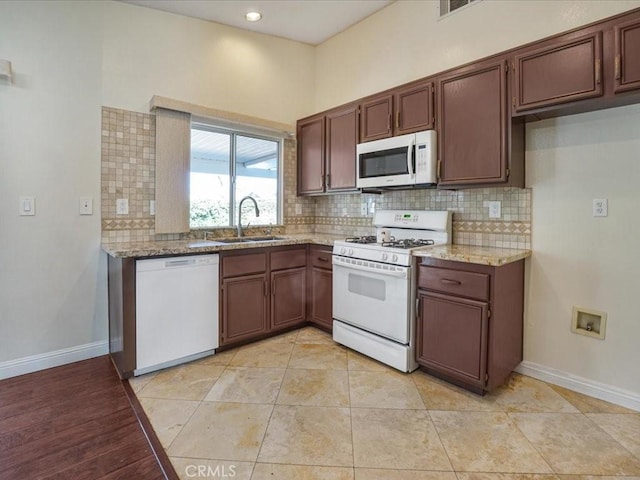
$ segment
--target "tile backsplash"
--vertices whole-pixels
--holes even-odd
[[[368,194],[347,194],[312,197],[296,197],[297,164],[295,139],[285,139],[283,155],[283,225],[272,228],[275,234],[309,233],[328,233],[349,236],[373,233],[372,214],[362,215],[360,205],[375,203],[375,209],[414,209],[449,210],[453,212],[453,242],[460,244],[531,249],[531,189],[497,188],[450,191],[430,189],[391,191],[380,195]],[[203,230],[195,230],[185,234],[155,235],[155,221],[150,212],[150,201],[155,199],[155,115],[102,107],[101,211],[102,215],[102,241],[107,242],[120,242],[179,239],[184,238],[202,238]],[[488,201],[501,201],[501,219],[489,219]],[[116,215],[116,201],[126,197],[129,201],[129,214]],[[222,237],[235,235],[235,228],[214,229],[214,235]],[[257,227],[248,231],[263,234],[263,228]]]

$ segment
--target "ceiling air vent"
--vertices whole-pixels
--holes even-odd
[[[441,17],[458,10],[469,5],[479,2],[481,0],[440,0],[440,15]]]

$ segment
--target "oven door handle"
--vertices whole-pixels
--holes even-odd
[[[338,260],[334,257],[332,262],[335,267],[341,267],[345,269],[354,270],[377,274],[384,276],[399,278],[407,278],[408,274],[406,270],[396,271],[392,271],[374,268],[366,266],[350,264],[346,264]]]

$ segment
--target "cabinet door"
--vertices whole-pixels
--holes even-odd
[[[397,91],[394,96],[395,115],[394,134],[397,135],[406,134],[434,128],[433,92],[434,88],[433,82],[427,82]]]
[[[507,96],[506,83],[506,62],[500,61],[463,70],[456,74],[438,80],[439,104],[438,116],[439,120],[439,185],[489,184],[507,182],[507,135],[509,118],[506,100]]]
[[[322,193],[324,191],[325,171],[325,129],[324,116],[319,117],[298,123],[297,129],[298,155],[298,194]]]
[[[306,267],[291,269],[271,273],[271,329],[277,329],[287,327],[302,323],[306,320]]]
[[[488,303],[423,291],[419,291],[418,348],[417,361],[421,365],[480,389],[484,388],[486,377],[487,353]]]
[[[352,190],[356,189],[356,146],[359,138],[358,115],[358,107],[354,106],[349,108],[331,113],[326,115],[326,191]]]
[[[238,341],[250,339],[266,332],[268,328],[267,317],[267,289],[266,278],[264,274],[224,279],[222,283],[222,312],[221,345],[229,344]]]
[[[542,107],[556,105],[578,100],[600,96],[603,94],[602,76],[602,32],[596,32],[577,39],[561,41],[537,50],[516,56],[514,60],[515,73],[513,105],[514,112],[522,112]]]
[[[332,271],[323,268],[311,267],[311,280],[310,321],[325,328],[332,329],[333,318],[332,315]]]
[[[391,119],[393,104],[393,97],[390,93],[368,101],[361,104],[360,108],[361,112],[361,124],[360,129],[361,135],[360,142],[392,137],[392,130]]]
[[[640,88],[640,20],[637,19],[615,27],[615,62],[614,67],[615,71],[614,90],[617,93]]]

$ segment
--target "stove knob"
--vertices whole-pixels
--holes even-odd
[[[340,250],[340,254],[343,255],[346,253],[346,250],[343,246]]]
[[[393,262],[396,262],[398,260],[398,256],[397,254],[393,254],[392,259]]]
[[[348,251],[348,255],[351,256],[355,253],[354,252],[353,249],[349,249]]]
[[[382,260],[385,261],[387,260],[388,256],[388,254],[386,253],[382,253]]]

